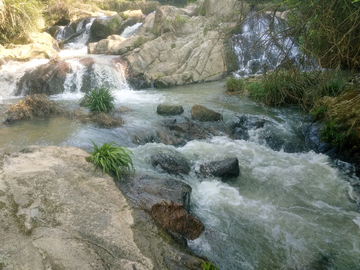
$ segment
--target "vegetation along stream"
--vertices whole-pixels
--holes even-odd
[[[88,54],[86,45],[92,20],[82,35],[65,45],[65,49],[59,53],[60,59],[71,67],[62,85],[63,93],[50,94],[50,98],[70,111],[85,111],[78,104],[84,93],[83,89],[105,86],[111,89],[115,97],[116,114],[122,117],[124,125],[114,128],[103,128],[88,122],[81,121],[75,116],[69,118],[65,116],[35,119],[0,125],[0,148],[6,152],[18,151],[29,145],[42,145],[75,146],[90,152],[93,148],[92,140],[97,145],[114,142],[131,150],[136,174],[160,177],[167,173],[151,164],[151,157],[157,153],[183,157],[189,162],[191,169],[189,174],[171,176],[187,183],[192,187],[190,212],[204,223],[205,229],[199,238],[186,242],[195,254],[207,258],[221,270],[246,269],[360,269],[360,215],[358,207],[358,196],[353,187],[359,181],[351,164],[331,158],[324,154],[316,153],[309,144],[307,115],[299,108],[271,107],[255,102],[246,96],[226,94],[225,81],[219,81],[157,89],[147,85],[135,90],[126,77],[126,68],[116,55]],[[0,67],[0,106],[19,103],[30,84],[22,83],[21,78],[25,73],[50,62],[43,59],[34,59],[28,62],[9,61]],[[201,127],[209,133],[201,138],[188,139],[172,144],[165,144],[160,134],[169,134],[168,126],[172,124],[185,124],[191,121],[191,109],[196,103],[222,114],[223,120],[216,122],[204,122]],[[241,175],[226,180],[216,177],[202,177],[199,173],[201,164],[237,157]],[[258,66],[261,59],[268,59],[262,51],[256,61],[246,64],[248,55],[239,60],[238,76],[259,72]],[[184,108],[184,112],[176,116],[164,116],[157,114],[157,106],[162,103],[180,105]],[[125,30],[124,38],[128,38],[143,25],[138,23]],[[233,37],[233,43],[243,39],[244,34]],[[297,54],[293,48],[288,48],[294,58]],[[91,61],[91,70],[85,65]],[[60,30],[58,38],[64,37]]]

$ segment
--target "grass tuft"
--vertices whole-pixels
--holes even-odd
[[[134,173],[135,171],[130,154],[133,154],[129,149],[122,147],[115,146],[114,143],[104,143],[100,148],[92,141],[94,147],[94,151],[90,152],[91,156],[85,159],[89,162],[94,163],[95,167],[99,167],[103,169],[103,172],[116,177],[119,180],[123,179],[124,176]]]
[[[112,92],[107,88],[102,87],[99,89],[91,90],[84,96],[85,102],[84,106],[88,108],[92,112],[105,112],[105,113],[109,112],[115,108],[113,103],[115,99]]]
[[[245,88],[245,80],[243,79],[237,79],[233,77],[232,77],[228,79],[226,83],[226,87],[228,92],[236,92],[240,93],[244,92]]]
[[[203,270],[219,270],[219,268],[209,262],[205,262],[204,260],[203,265]]]
[[[55,102],[48,99],[48,97],[44,94],[37,94],[31,95],[26,97],[17,104],[11,105],[9,109],[5,113],[5,122],[10,123],[16,121],[34,118],[35,117],[42,117],[52,115],[56,115],[63,114],[64,110]]]

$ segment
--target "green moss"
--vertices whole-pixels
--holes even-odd
[[[148,39],[142,36],[140,36],[140,38],[139,36],[133,44],[134,48],[137,48],[141,46],[147,42],[148,40]]]
[[[5,203],[0,201],[0,210],[6,207],[6,204]]]

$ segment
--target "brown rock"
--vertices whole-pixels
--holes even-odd
[[[191,112],[192,119],[197,120],[204,122],[209,121],[219,121],[223,119],[222,115],[221,114],[207,108],[205,106],[199,105],[198,106],[197,104],[192,107]]]
[[[151,209],[151,215],[155,222],[162,226],[164,228],[175,234],[179,234],[191,240],[198,238],[204,229],[204,225],[196,218],[189,214],[185,210],[184,205],[172,202],[168,202],[164,201],[164,202],[154,205]]]

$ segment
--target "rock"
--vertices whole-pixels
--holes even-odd
[[[181,181],[173,179],[159,179],[146,176],[135,176],[134,178],[125,183],[123,182],[118,182],[118,185],[122,191],[130,200],[148,213],[155,221],[158,224],[168,231],[180,242],[185,243],[183,238],[191,239],[193,240],[199,237],[204,228],[203,224],[197,219],[188,213],[190,205],[190,197],[191,187]]]
[[[114,117],[107,114],[103,112],[99,112],[101,113],[96,113],[88,115],[86,115],[80,119],[83,123],[91,123],[95,125],[100,127],[111,128],[119,127],[123,125],[123,119],[120,117]]]
[[[73,147],[33,146],[16,153],[3,157],[3,164],[0,169],[0,203],[1,207],[0,216],[0,237],[1,241],[0,264],[4,269],[141,269],[155,269],[151,259],[143,255],[134,240],[132,212],[124,196],[114,183],[113,179],[99,170],[94,170],[93,164],[86,162],[85,158],[89,156],[87,152]]]
[[[201,105],[194,105],[191,110],[191,113],[192,119],[197,120],[204,122],[207,121],[221,121],[223,118],[221,114],[207,108]]]
[[[231,120],[230,127],[232,138],[238,140],[248,140],[250,136],[249,135],[249,130],[256,130],[265,126],[265,124],[271,124],[270,122],[261,117],[256,116],[252,115],[240,115],[242,116],[238,116]]]
[[[158,154],[151,156],[151,162],[154,167],[156,166],[160,166],[163,170],[170,174],[188,174],[190,171],[190,167],[186,159],[182,157],[178,156],[173,156],[166,154]]]
[[[154,19],[149,18],[148,24],[139,30],[138,35],[146,36],[149,40],[138,49],[130,51],[124,55],[123,59],[127,61],[135,76],[142,76],[154,82],[154,86],[161,88],[200,82],[212,81],[221,79],[236,68],[235,58],[228,41],[232,31],[237,28],[238,24],[248,11],[244,2],[233,0],[228,1],[224,0],[210,0],[205,6],[211,16],[195,16],[198,10],[205,10],[201,0],[183,9],[167,6],[163,6],[157,9]],[[215,8],[219,9],[219,14],[214,13]]]
[[[237,158],[230,158],[220,161],[216,161],[200,165],[200,174],[204,177],[212,176],[219,177],[224,178],[222,179],[230,178],[234,178],[238,177],[240,173],[239,162]]]
[[[56,49],[53,48],[53,46],[50,47],[44,44],[34,43],[33,44],[21,45],[14,45],[8,46],[8,49],[0,48],[0,59],[8,57],[10,57],[14,60],[24,61],[28,61],[34,59],[50,59],[50,60],[58,58],[58,54]]]
[[[25,73],[25,74],[19,81],[15,95],[45,94],[49,95],[62,93],[64,89],[63,85],[65,81],[67,73],[70,71],[70,65],[64,61],[60,60],[53,60],[48,63],[40,66],[39,66],[34,70]]]
[[[128,38],[109,39],[104,39],[96,43],[90,43],[88,46],[88,53],[93,54],[104,54],[121,55],[142,45],[147,42],[147,41],[146,37],[134,35]]]
[[[157,113],[161,115],[168,116],[179,115],[183,113],[184,111],[183,107],[180,105],[163,104],[159,104],[157,107]]]
[[[119,13],[130,10],[141,10],[143,14],[148,14],[156,10],[159,6],[160,5],[158,1],[121,1],[115,2],[111,0],[107,0],[102,2],[103,9],[108,10],[113,10],[118,12]]]
[[[102,17],[95,19],[91,27],[91,36],[92,40],[100,40],[114,34],[121,34],[121,32],[122,18],[118,15],[110,16],[112,17],[102,18]]]
[[[60,50],[57,43],[53,37],[48,33],[45,32],[41,33],[40,33],[35,32],[30,34],[29,39],[30,43],[35,43],[45,45],[56,50],[58,53]]]
[[[139,23],[143,21],[145,17],[145,16],[141,10],[142,9],[137,9],[139,10],[128,10],[123,12],[122,14],[130,19],[136,20],[134,21],[137,23]]]

